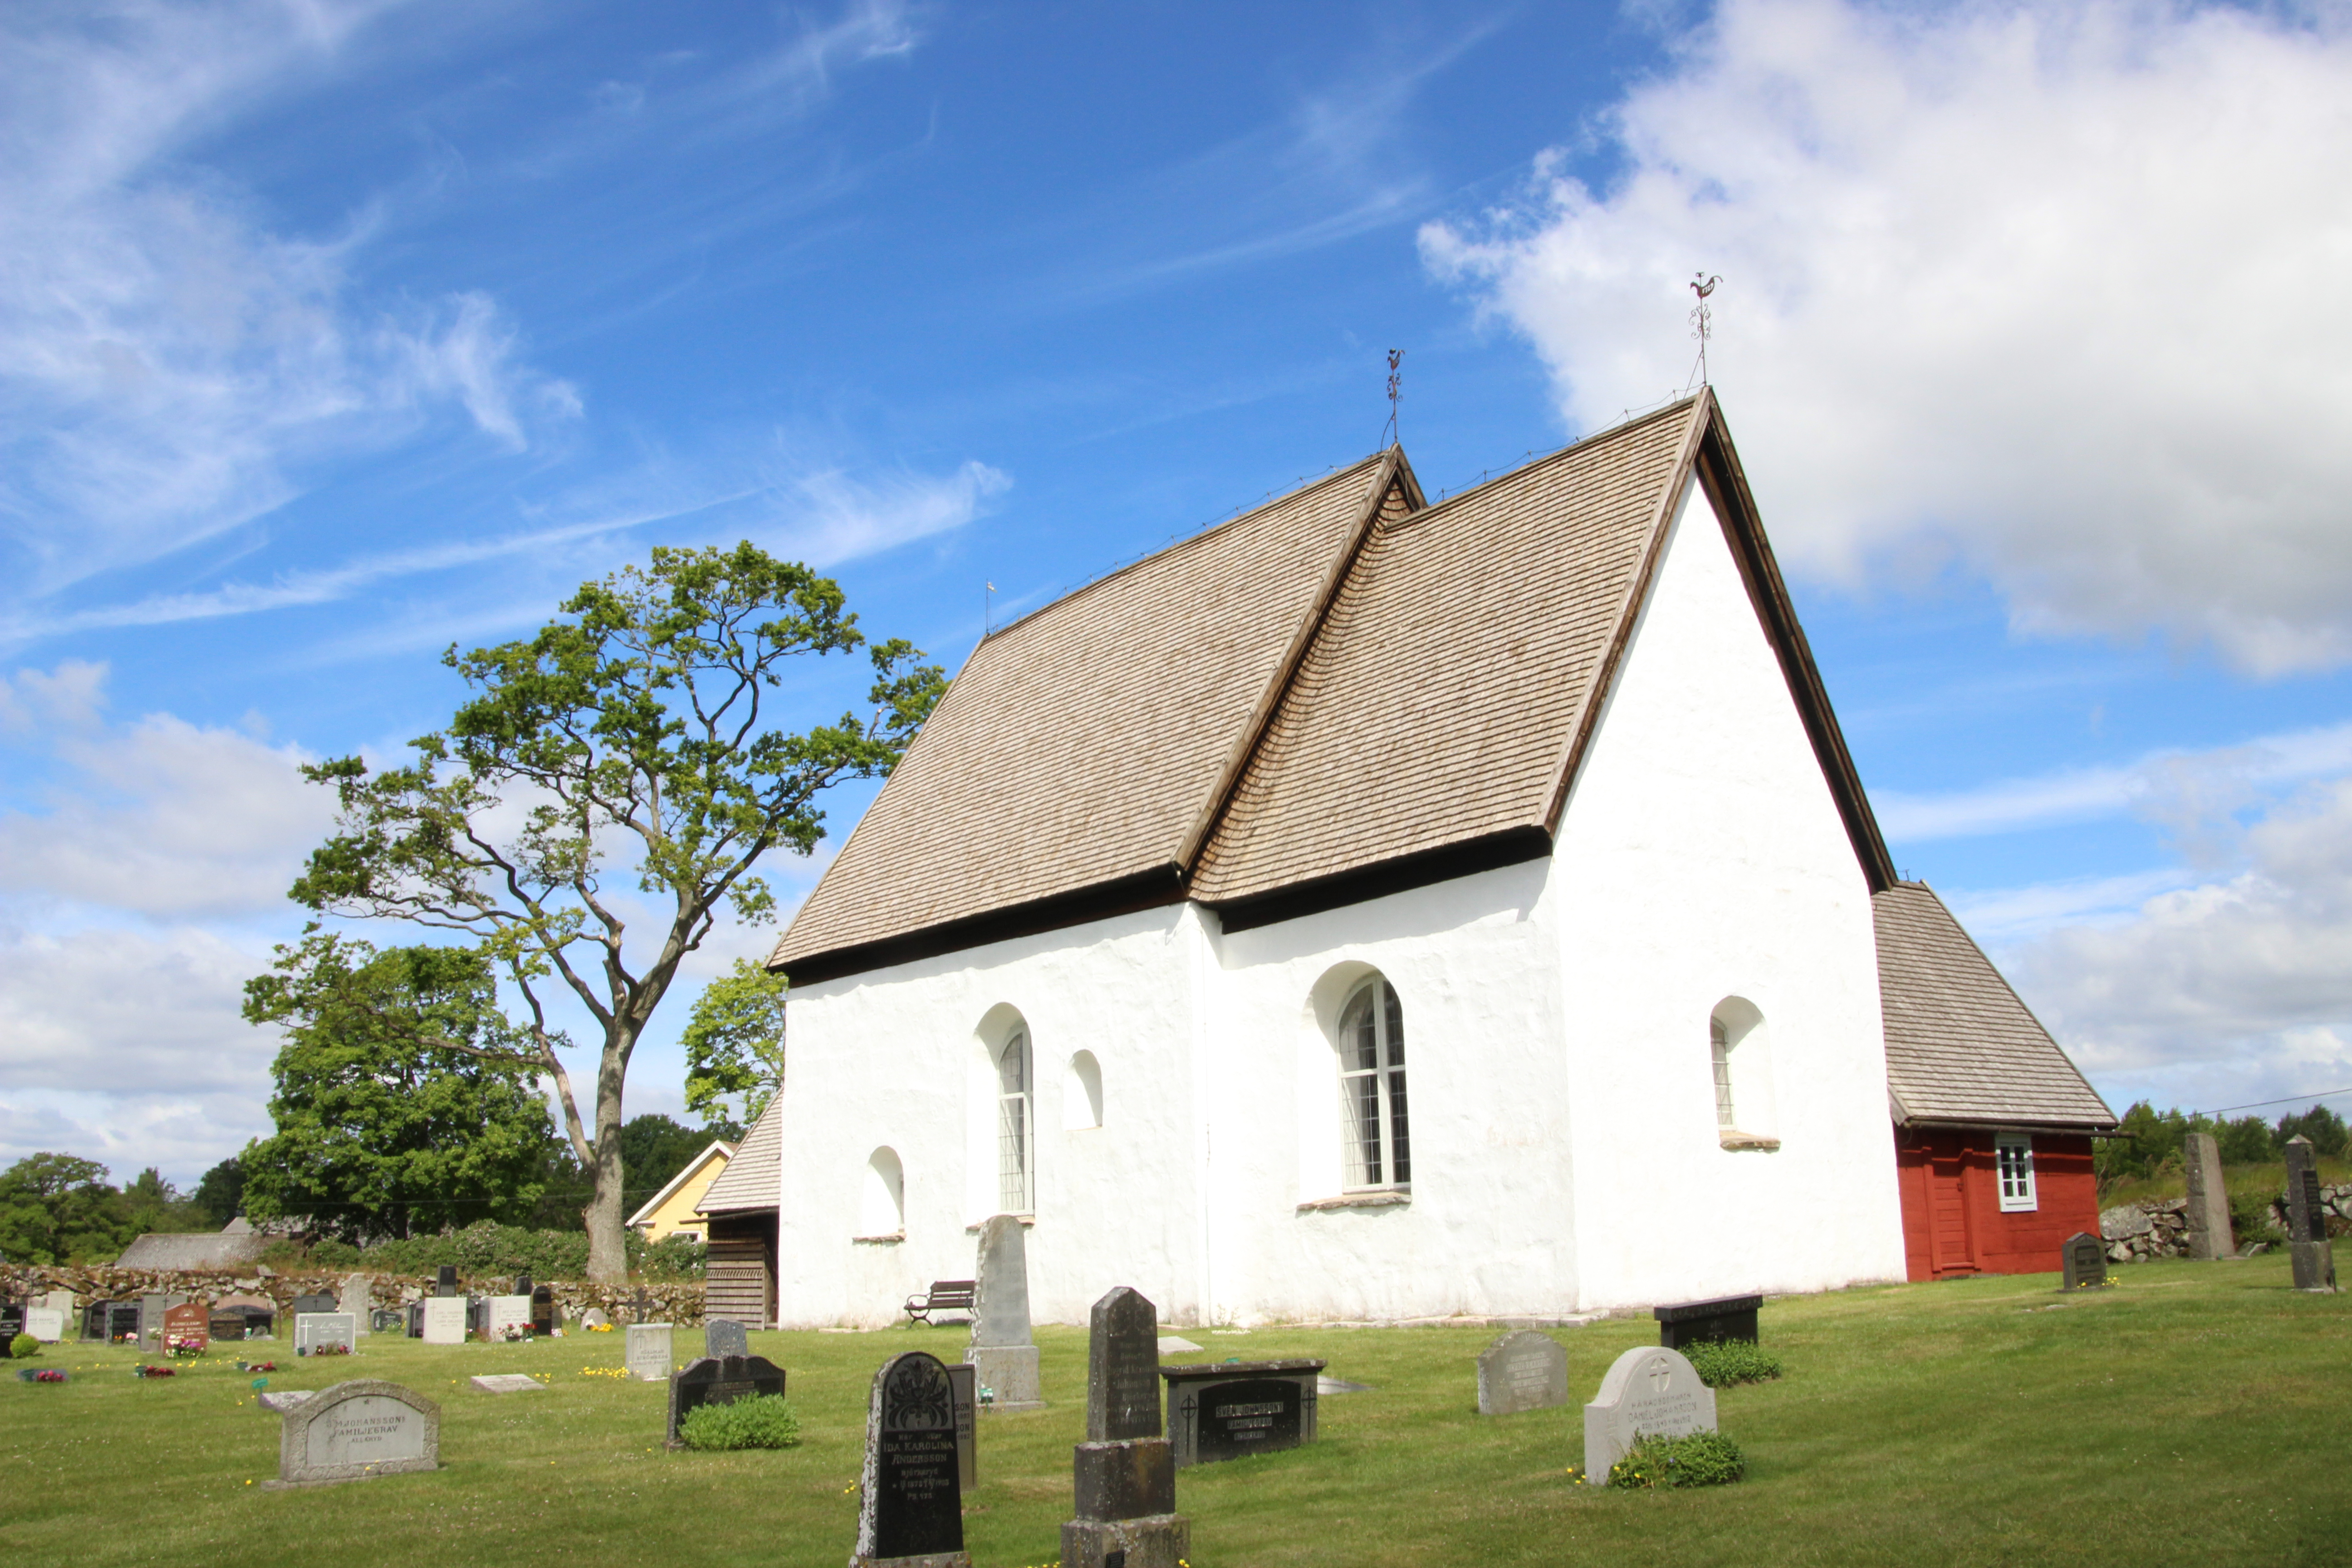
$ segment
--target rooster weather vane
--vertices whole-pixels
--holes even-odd
[[[1689,286],[1696,297],[1696,303],[1690,314],[1693,334],[1699,345],[1694,386],[1708,384],[1707,347],[1711,332],[1711,309],[1707,300],[1722,280],[1719,276],[1695,274]]]

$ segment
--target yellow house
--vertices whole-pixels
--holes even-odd
[[[707,1242],[709,1221],[696,1210],[710,1185],[726,1170],[736,1151],[733,1144],[714,1141],[626,1222],[652,1242],[675,1233],[684,1233]]]

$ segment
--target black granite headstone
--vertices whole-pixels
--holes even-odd
[[[1748,1295],[1654,1307],[1654,1317],[1660,1325],[1660,1346],[1676,1350],[1696,1342],[1714,1341],[1742,1341],[1754,1343],[1759,1338],[1758,1314],[1761,1304],[1761,1295]]]
[[[925,1352],[909,1352],[894,1358],[878,1371],[872,1385],[856,1562],[877,1563],[896,1559],[934,1556],[961,1559],[963,1547],[952,1387],[943,1363]]]
[[[325,1293],[308,1293],[295,1297],[289,1310],[289,1316],[297,1316],[307,1313],[331,1313],[339,1310],[339,1301],[335,1296]]]
[[[551,1287],[539,1284],[529,1291],[531,1302],[530,1313],[532,1332],[536,1336],[545,1337],[551,1335],[558,1325],[556,1310]]]
[[[1318,1359],[1241,1363],[1181,1363],[1160,1367],[1159,1375],[1168,1385],[1167,1429],[1177,1468],[1293,1447],[1316,1439],[1318,1384],[1327,1363]]]
[[[2069,1290],[2103,1286],[2106,1280],[2106,1261],[2105,1244],[2100,1237],[2079,1231],[2068,1238],[2062,1247],[2062,1289]]]
[[[762,1356],[699,1357],[669,1376],[667,1441],[674,1446],[679,1442],[679,1424],[688,1412],[704,1405],[725,1405],[755,1394],[785,1394],[786,1373]]]
[[[0,1300],[0,1342],[11,1341],[25,1331],[26,1302],[21,1300]]]
[[[438,1269],[435,1295],[444,1297],[454,1296],[458,1293],[458,1274],[455,1265],[441,1265]]]

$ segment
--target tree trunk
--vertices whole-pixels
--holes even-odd
[[[620,1284],[627,1279],[625,1236],[625,1173],[620,1133],[623,1117],[623,1086],[630,1040],[609,1039],[598,1069],[594,1117],[593,1196],[583,1214],[589,1242],[588,1277],[592,1282]]]

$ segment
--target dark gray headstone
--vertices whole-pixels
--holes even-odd
[[[1118,1287],[1097,1302],[1091,1311],[1087,1436],[1090,1443],[1162,1436],[1156,1306],[1131,1288]]]
[[[1758,1317],[1761,1303],[1760,1294],[1664,1305],[1654,1308],[1654,1317],[1660,1324],[1660,1346],[1671,1349],[1707,1341],[1757,1342],[1759,1335]]]
[[[746,1326],[738,1321],[722,1319],[708,1320],[705,1324],[706,1355],[719,1358],[730,1356],[748,1356],[750,1352]]]
[[[1509,1415],[1529,1410],[1563,1405],[1570,1401],[1566,1349],[1549,1335],[1535,1330],[1522,1330],[1501,1336],[1477,1357],[1478,1409],[1482,1415]]]
[[[997,1215],[983,1223],[979,1241],[974,1317],[971,1345],[985,1347],[1027,1346],[1033,1343],[1025,1260],[1025,1227],[1012,1215]]]
[[[1161,1366],[1160,1375],[1168,1386],[1168,1432],[1178,1468],[1296,1447],[1315,1440],[1319,1375],[1328,1363],[1303,1359],[1248,1363],[1200,1363]]]
[[[882,1563],[896,1559],[928,1557],[964,1563],[952,1386],[943,1363],[925,1352],[909,1352],[894,1358],[878,1370],[872,1384],[856,1563]]]
[[[2217,1140],[2210,1133],[2191,1132],[2185,1137],[2183,1150],[2188,1192],[2186,1214],[2189,1257],[2199,1260],[2218,1260],[2234,1256],[2235,1247]]]
[[[674,1446],[679,1442],[679,1423],[689,1411],[707,1404],[726,1405],[745,1397],[761,1394],[785,1395],[787,1376],[783,1369],[760,1356],[722,1358],[698,1358],[669,1376],[667,1441]]]
[[[458,1276],[457,1268],[452,1265],[441,1265],[438,1269],[435,1295],[444,1297],[456,1296],[458,1291]]]
[[[2323,1292],[2333,1292],[2337,1287],[2331,1244],[2326,1232],[2327,1209],[2317,1177],[2314,1147],[2307,1138],[2300,1135],[2289,1141],[2285,1151],[2291,1259],[2294,1286],[2298,1289]]]
[[[2105,1244],[2101,1237],[2084,1232],[2076,1232],[2062,1247],[2062,1289],[2068,1290],[2101,1286],[2106,1282]]]
[[[977,1486],[976,1448],[977,1381],[975,1368],[968,1363],[945,1363],[953,1388],[960,1486],[967,1494]]]

